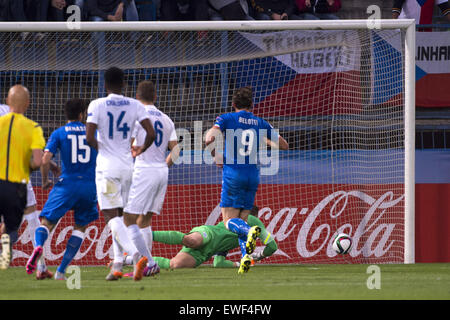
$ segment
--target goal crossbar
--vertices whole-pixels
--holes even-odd
[[[62,32],[66,31],[70,32],[83,31],[89,32],[96,31],[201,31],[237,31],[260,30],[272,31],[277,30],[337,30],[370,28],[371,25],[370,20],[327,20],[326,22],[318,20],[309,21],[305,20],[292,20],[286,21],[282,21],[203,21],[175,22],[169,21],[147,22],[143,21],[135,22],[122,22],[118,23],[110,22],[80,22],[76,25],[74,24],[78,22],[0,22],[0,32]],[[384,29],[405,29],[409,27],[415,27],[414,19],[381,19],[377,21],[377,28]]]

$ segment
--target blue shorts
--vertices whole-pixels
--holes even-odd
[[[41,212],[40,216],[45,218],[52,223],[55,224],[70,210],[74,210],[74,215],[75,223],[80,226],[85,226],[99,218],[99,215],[97,207],[97,197],[95,181],[86,180],[74,178],[69,179],[60,179],[55,185],[49,194],[49,196]]]
[[[224,166],[222,181],[222,187],[220,207],[230,207],[238,209],[250,210],[253,208],[256,194],[260,180],[259,171],[249,170],[238,170]]]

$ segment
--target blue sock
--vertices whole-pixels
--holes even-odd
[[[39,246],[43,246],[48,237],[49,233],[48,229],[44,226],[41,226],[37,228],[35,232],[35,237],[36,247]]]
[[[84,234],[77,230],[73,230],[72,234],[67,243],[66,250],[60,265],[57,269],[58,272],[65,273],[67,266],[70,264],[77,253],[84,239]]]
[[[246,247],[247,237],[241,237],[243,236],[239,237],[239,244],[241,251],[242,257],[243,257],[247,254],[246,249]]]
[[[243,220],[239,218],[234,218],[229,220],[228,221],[228,229],[233,232],[237,234],[238,234],[239,237],[247,237],[247,235],[250,229],[250,226]]]

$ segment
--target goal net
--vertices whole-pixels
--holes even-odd
[[[11,85],[21,83],[30,89],[32,102],[26,115],[40,124],[47,140],[53,130],[65,124],[63,106],[66,100],[80,97],[89,101],[106,95],[102,78],[106,68],[116,66],[126,71],[126,96],[135,97],[138,82],[150,79],[157,85],[157,107],[173,119],[183,150],[181,161],[169,170],[169,183],[162,214],[153,218],[153,230],[174,230],[189,232],[194,226],[220,222],[221,169],[211,163],[210,155],[203,145],[203,137],[218,115],[232,111],[231,96],[236,88],[252,86],[254,103],[253,113],[267,120],[289,143],[289,151],[272,152],[270,162],[263,166],[255,204],[259,209],[258,215],[278,244],[278,251],[263,262],[268,264],[339,263],[396,263],[411,262],[411,213],[408,182],[411,177],[411,133],[407,123],[413,104],[407,74],[412,75],[407,50],[412,50],[406,32],[409,22],[382,24],[380,29],[368,29],[365,21],[360,21],[358,29],[342,20],[339,25],[324,21],[278,24],[247,23],[244,25],[231,23],[186,24],[178,31],[172,24],[157,23],[123,24],[120,31],[111,31],[110,24],[82,24],[81,30],[69,30],[62,24],[47,24],[48,30],[38,24],[41,32],[25,24],[25,29],[11,30],[0,24],[0,89],[3,102]],[[100,214],[100,219],[88,227],[85,240],[73,263],[77,265],[103,265],[112,258],[111,232]],[[59,264],[73,225],[73,213],[69,212],[50,235],[45,248],[47,264]],[[14,248],[13,266],[23,266],[33,249],[25,220],[20,228],[21,236]],[[347,233],[353,238],[353,246],[348,255],[338,255],[331,247],[336,233]],[[48,197],[48,190],[42,190],[39,171],[31,175],[39,211]],[[154,243],[152,255],[172,258],[181,247]],[[228,259],[240,261],[239,248],[229,252]],[[258,243],[258,251],[264,244]]]

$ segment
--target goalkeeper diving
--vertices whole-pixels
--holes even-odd
[[[171,259],[163,257],[153,257],[161,269],[194,268],[209,260],[214,256],[213,267],[226,268],[239,267],[239,263],[225,259],[228,251],[240,247],[239,242],[238,235],[228,230],[222,221],[215,225],[204,225],[195,227],[187,234],[177,231],[152,231],[153,241],[173,245],[183,245],[182,249]],[[251,259],[256,262],[271,256],[278,248],[276,241],[266,229],[263,223],[256,216],[259,210],[255,205],[250,212],[247,223],[251,226],[258,226],[262,229],[259,238],[265,246],[261,252],[256,251],[251,255]],[[130,259],[125,259],[125,264],[130,264]],[[131,274],[125,274],[126,277]]]
[[[177,231],[153,231],[153,241],[175,245],[183,244],[183,247],[176,256],[170,259],[162,257],[153,257],[161,269],[194,268],[207,261],[214,256],[213,267],[239,267],[238,263],[227,260],[225,257],[228,251],[239,247],[239,236],[226,228],[223,222],[213,225],[204,225],[195,227],[187,234]],[[254,252],[250,257],[255,261],[259,261],[272,255],[278,248],[275,240],[267,230],[262,222],[256,216],[258,209],[255,205],[248,217],[247,223],[251,226],[258,226],[262,229],[259,238],[265,246],[263,252]]]

